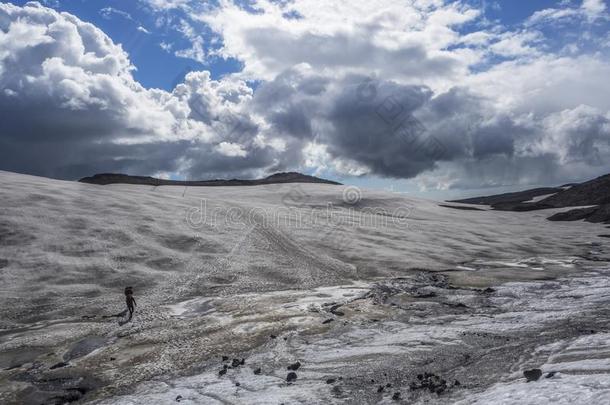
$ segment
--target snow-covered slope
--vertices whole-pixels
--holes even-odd
[[[512,381],[518,384],[520,367],[541,366],[549,359],[532,357],[537,345],[564,342],[555,355],[581,337],[580,329],[601,332],[608,323],[609,288],[592,295],[571,293],[572,289],[592,288],[607,278],[604,240],[596,237],[604,226],[579,222],[555,223],[545,220],[554,210],[528,212],[468,211],[439,207],[436,202],[333,185],[297,184],[244,187],[196,187],[115,185],[100,186],[0,172],[0,368],[0,402],[20,403],[62,402],[71,396],[86,401],[167,403],[179,396],[192,403],[259,403],[263,401],[321,403],[331,402],[372,403],[388,399],[396,392],[411,402],[466,400],[472,395],[502,395]],[[441,373],[446,380],[460,379],[461,385],[433,395],[408,385],[420,372]],[[555,290],[577,295],[564,311],[537,310]],[[124,306],[123,287],[133,285],[138,306],[132,323],[120,322]],[[247,359],[220,377],[223,356]],[[286,384],[287,365],[299,359],[298,381]],[[484,353],[495,368],[492,372],[480,361],[467,361]],[[540,329],[549,327],[558,331],[539,339]],[[555,305],[563,305],[563,296],[551,296]],[[608,395],[602,383],[596,395]],[[607,376],[606,365],[594,371]],[[381,383],[393,385],[377,392]],[[495,292],[481,290],[494,285]]]

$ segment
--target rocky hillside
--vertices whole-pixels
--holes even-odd
[[[479,197],[453,201],[460,203],[484,205],[489,205],[496,210],[517,211],[528,211],[552,208],[577,207],[586,207],[552,215],[549,219],[555,221],[585,220],[591,222],[598,222],[610,223],[610,174],[608,174],[586,182],[555,188],[540,188],[528,190],[521,192],[510,193],[491,196]],[[536,201],[536,197],[540,197],[548,194],[552,194]]]
[[[544,188],[538,188],[517,192],[506,193],[495,195],[479,197],[450,201],[460,203],[482,205],[489,205],[495,209],[512,211],[517,206],[525,202],[541,196],[557,193],[562,191],[564,189],[557,187],[546,187]]]

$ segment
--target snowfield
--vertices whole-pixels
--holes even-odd
[[[81,402],[103,404],[262,404],[343,404],[402,403],[517,404],[610,403],[610,256],[603,225],[578,222],[552,222],[545,219],[559,209],[528,212],[472,211],[440,207],[437,202],[341,186],[310,184],[290,184],[252,187],[100,186],[0,172],[0,402],[12,404]],[[137,304],[133,321],[125,322],[123,288],[133,285]],[[541,369],[539,380],[527,382],[523,370]]]

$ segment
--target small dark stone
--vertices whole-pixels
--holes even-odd
[[[400,400],[401,395],[400,392],[395,392],[392,397],[392,400],[396,401]]]
[[[288,340],[288,337],[284,337],[283,340],[286,341]]]
[[[545,377],[546,378],[551,378],[557,373],[554,371],[547,373]]]
[[[242,358],[240,362],[240,365],[245,365],[245,358]]]
[[[228,356],[224,356],[223,354],[222,359],[223,363],[224,362],[229,360],[229,357]]]
[[[254,374],[256,375],[260,375],[262,371],[261,368],[258,368],[254,370]]]
[[[330,318],[325,320],[321,323],[325,324],[328,324],[334,321],[332,318]]]
[[[455,386],[459,386],[462,384],[457,380],[455,380],[453,384]]]
[[[290,383],[297,380],[297,374],[295,372],[291,372],[287,374],[286,381]]]
[[[332,384],[336,382],[337,381],[333,378],[330,378],[326,380],[326,384]]]
[[[180,395],[178,395],[175,399],[176,402],[180,402],[180,401],[183,397]]]
[[[117,359],[114,357],[110,357],[110,361],[114,361]]]
[[[278,337],[275,335],[271,334],[270,337],[271,339],[275,339]]]
[[[527,379],[527,382],[533,381],[537,381],[541,376],[543,372],[539,369],[531,369],[523,372],[524,377]]]
[[[50,367],[51,370],[68,366],[68,363],[64,362],[59,362]]]
[[[393,385],[391,383],[387,383],[386,386],[388,388],[389,388]]]
[[[218,376],[222,376],[226,374],[227,373],[227,369],[225,368],[224,368],[220,370],[218,374],[220,375]]]
[[[290,370],[295,371],[299,369],[301,365],[301,363],[297,361],[297,362],[294,363],[288,366],[287,369]]]
[[[383,392],[385,387],[383,386],[379,386],[377,390],[377,393],[379,393]]]
[[[344,313],[340,311],[337,311],[332,313],[336,314],[334,315],[341,317],[345,315]]]
[[[241,383],[237,382],[236,381],[235,386],[239,387],[241,385],[239,384]]]
[[[494,293],[496,290],[494,288],[488,287],[483,290],[484,293],[489,294]]]
[[[231,365],[234,368],[238,367],[240,364],[241,363],[239,359],[233,359]]]
[[[422,374],[418,374],[417,377],[418,380],[423,380],[424,376]]]

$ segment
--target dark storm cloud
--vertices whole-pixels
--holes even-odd
[[[499,114],[487,106],[486,100],[471,94],[465,89],[455,88],[436,96],[425,86],[405,85],[358,75],[351,75],[340,81],[325,81],[318,75],[309,71],[290,70],[260,87],[254,98],[254,110],[265,114],[266,121],[272,125],[273,131],[306,140],[310,139],[325,145],[330,156],[356,162],[375,174],[388,177],[409,178],[434,168],[439,162],[471,158],[477,160],[496,155],[511,156],[514,152],[514,141],[532,131],[520,127],[510,118]],[[301,83],[323,82],[317,92],[308,94],[299,90]]]
[[[405,86],[390,82],[379,82],[369,83],[367,78],[362,77],[351,79],[335,97],[324,116],[329,122],[329,132],[322,135],[321,139],[328,144],[331,155],[338,157],[347,157],[369,168],[375,174],[392,177],[411,177],[434,166],[435,160],[440,156],[429,156],[426,152],[427,144],[430,140],[422,123],[414,116],[415,112],[428,102],[432,94],[428,88],[420,86]],[[375,86],[371,90],[374,94],[367,94],[367,86]]]

